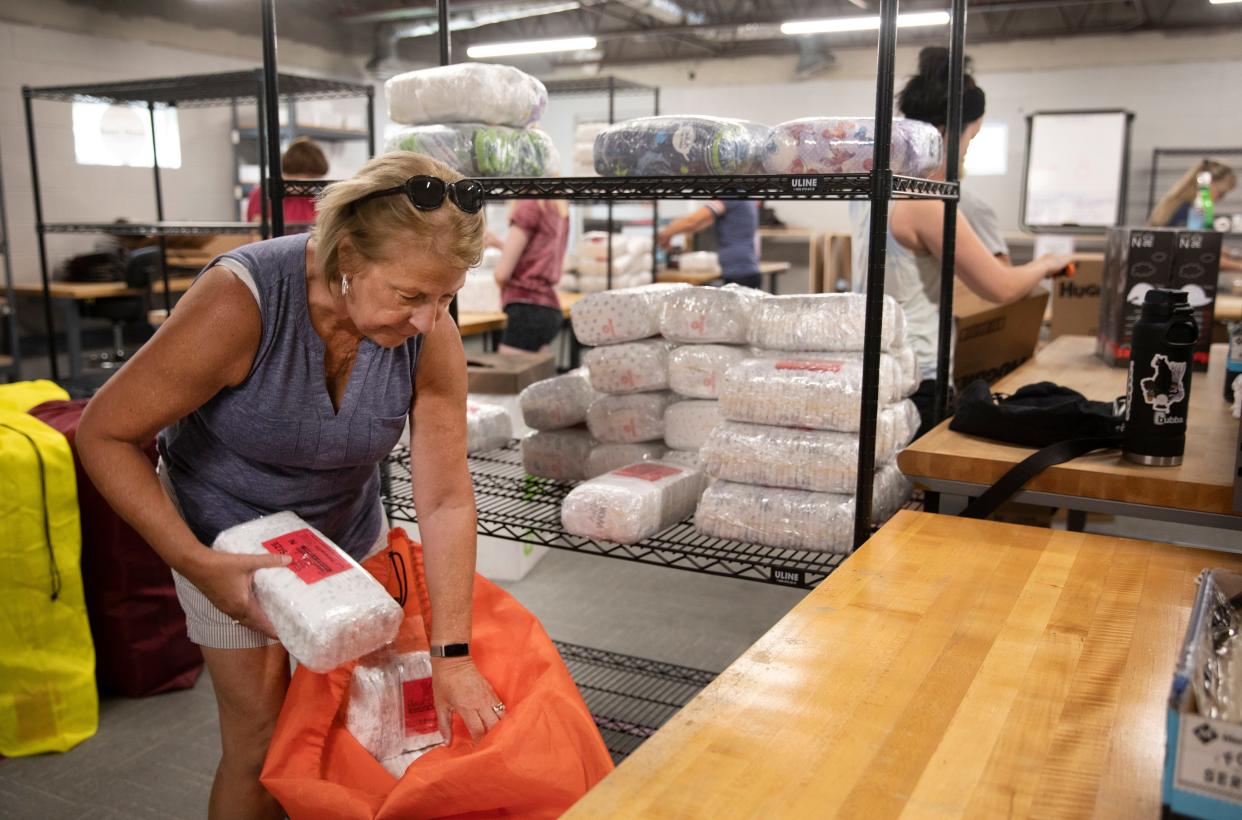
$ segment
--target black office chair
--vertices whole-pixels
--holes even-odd
[[[130,252],[124,270],[125,281],[128,287],[142,289],[145,295],[116,297],[97,300],[86,306],[85,315],[95,318],[107,319],[112,323],[113,349],[94,358],[102,369],[111,370],[120,368],[129,357],[124,347],[124,330],[127,323],[147,320],[148,306],[147,292],[150,282],[157,277],[160,270],[160,247],[140,247]]]

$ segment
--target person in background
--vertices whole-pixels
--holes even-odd
[[[487,244],[503,252],[494,270],[494,278],[501,291],[501,301],[507,320],[499,349],[502,353],[525,352],[546,352],[564,324],[564,316],[555,286],[560,280],[567,245],[569,228],[568,207],[564,201],[521,200],[514,203],[509,216],[509,229],[503,242],[488,232]]]
[[[1237,175],[1231,167],[1216,160],[1204,158],[1189,169],[1165,194],[1158,202],[1149,217],[1148,224],[1154,227],[1183,228],[1187,226],[1189,214],[1198,192],[1198,176],[1204,172],[1210,172],[1212,201],[1218,203],[1237,186]],[[1234,273],[1242,272],[1242,259],[1235,249],[1229,247],[1221,254],[1220,267],[1222,271]]]
[[[969,191],[964,186],[960,189],[959,211],[974,230],[984,247],[1004,265],[1012,265],[1008,244],[999,226],[999,221],[995,212],[986,202]]]
[[[938,200],[898,200],[891,203],[887,236],[885,291],[902,305],[907,319],[907,335],[919,362],[921,382],[913,398],[923,420],[918,435],[928,432],[932,424],[939,327],[939,299],[944,216],[944,203]],[[1047,254],[1019,267],[1005,263],[983,242],[962,213],[957,214],[955,272],[965,286],[985,300],[1004,304],[1024,297],[1040,280],[1067,267],[1070,256]],[[944,135],[947,117],[949,61],[948,49],[927,47],[919,53],[919,72],[909,79],[898,98],[902,115],[936,125]],[[985,95],[969,72],[970,61],[968,57],[963,81],[962,122],[958,159],[964,159],[971,140],[979,131],[985,110]],[[870,203],[851,203],[852,239],[863,260],[864,284],[870,217]],[[944,180],[947,159],[928,177]]]
[[[726,282],[759,289],[762,284],[759,263],[758,227],[760,202],[751,200],[713,200],[703,207],[666,225],[659,233],[659,245],[667,250],[677,235],[698,233],[711,225],[715,231],[718,256],[723,278]]]
[[[308,137],[299,137],[292,142],[282,155],[281,162],[282,177],[286,180],[300,180],[323,179],[328,175],[329,163],[322,149]],[[283,211],[286,224],[309,224],[315,222],[315,197],[299,196],[283,198]],[[250,222],[259,222],[265,200],[261,186],[256,186],[250,193],[247,204],[246,220]]]

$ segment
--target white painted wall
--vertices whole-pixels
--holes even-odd
[[[253,59],[161,44],[144,40],[142,26],[131,26],[128,33],[135,39],[122,39],[125,28],[100,26],[111,34],[89,34],[57,28],[0,21],[0,150],[15,278],[19,281],[38,281],[38,269],[32,196],[21,86],[57,85],[247,69],[261,64],[259,40],[253,40]],[[151,169],[78,166],[74,159],[70,104],[35,100],[34,110],[45,221],[50,222],[132,220],[148,220],[156,218]],[[172,220],[235,220],[229,108],[184,109],[179,112],[182,156],[182,168],[163,170],[165,216]],[[69,255],[92,249],[98,236],[47,236],[51,264]],[[342,65],[325,65],[311,49],[289,49],[290,53],[316,61],[310,66],[282,62],[281,70],[320,76]],[[365,102],[350,100],[334,104],[365,112]],[[355,167],[365,156],[365,146],[359,143],[360,156],[352,160]],[[233,37],[231,48],[244,38]]]

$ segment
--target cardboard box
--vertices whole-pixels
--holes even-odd
[[[515,394],[534,382],[549,378],[556,374],[555,357],[551,354],[510,354],[470,354],[467,359],[468,389],[469,393]]]
[[[1040,287],[1027,296],[1011,304],[1003,305],[987,302],[970,291],[958,280],[955,284],[954,309],[956,332],[953,374],[954,384],[959,390],[976,379],[982,379],[991,384],[1018,367],[1032,356],[1036,348],[1049,295],[1048,291]]]
[[[1115,366],[1127,366],[1129,362],[1132,330],[1140,315],[1145,293],[1149,288],[1166,288],[1170,286],[1177,230],[1136,227],[1109,228],[1101,292],[1099,333],[1097,337],[1097,356]]]
[[[1193,358],[1193,370],[1203,372],[1208,369],[1209,353],[1213,338],[1213,318],[1222,247],[1222,234],[1215,231],[1196,231],[1184,230],[1178,232],[1169,287],[1187,292],[1194,314],[1199,333]]]
[[[1049,282],[1051,290],[1051,338],[1067,335],[1085,335],[1098,338],[1100,317],[1101,286],[1103,281],[1104,254],[1075,254],[1074,261],[1076,271],[1074,277],[1062,277]]]

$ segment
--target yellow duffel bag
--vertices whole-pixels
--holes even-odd
[[[69,394],[56,383],[46,380],[32,380],[0,385],[0,410],[9,410],[24,413],[44,402],[58,400],[69,400]]]
[[[74,461],[68,442],[59,432],[22,411],[0,409],[0,567],[0,719],[0,755],[15,756],[67,750],[95,734],[98,723],[98,699],[95,682],[95,655],[86,612],[80,568],[81,540]]]

